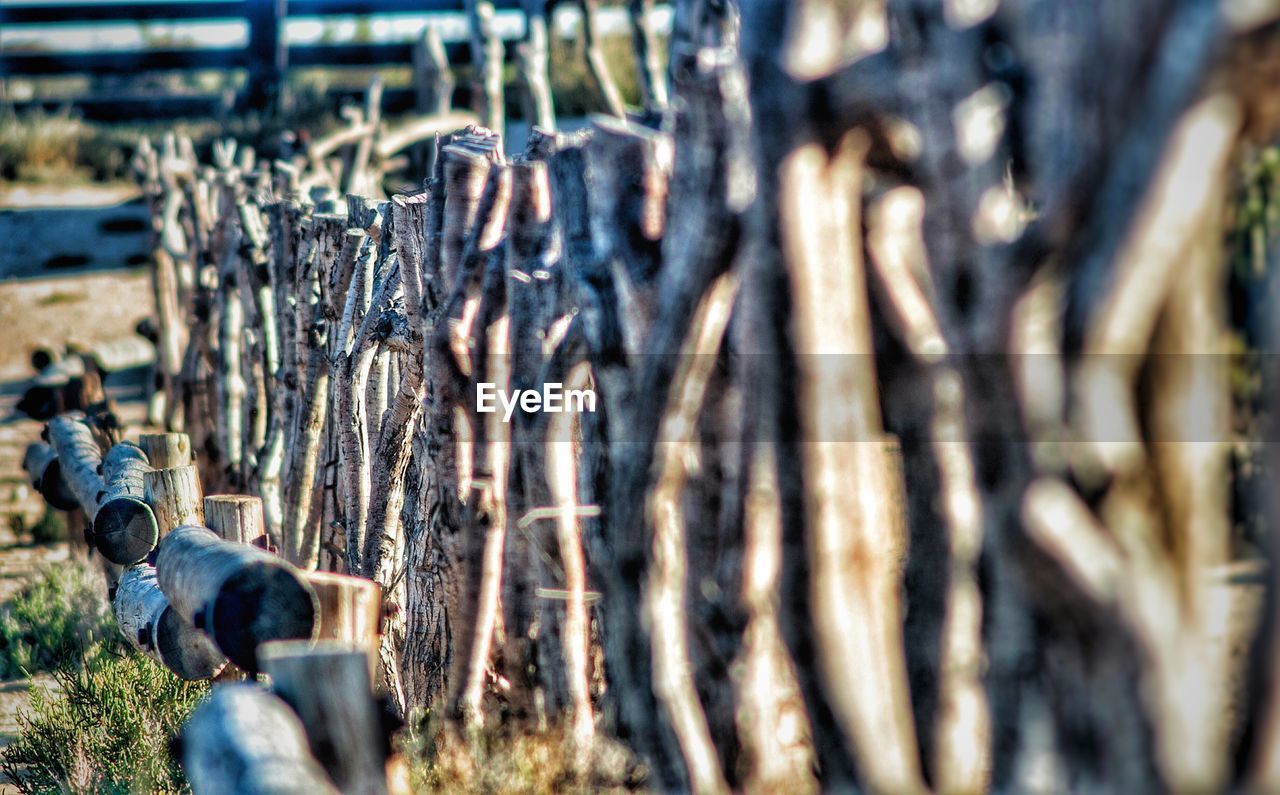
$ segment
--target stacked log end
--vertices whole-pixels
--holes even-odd
[[[220,795],[233,792],[245,795],[285,794],[312,795],[337,792],[311,754],[303,727],[296,715],[284,702],[255,684],[233,683],[215,687],[210,697],[195,710],[182,732],[180,745],[182,765],[195,795]]]
[[[256,651],[259,644],[273,640],[314,639],[320,610],[315,592],[292,565],[257,547],[225,541],[207,528],[183,525],[164,537],[158,548],[156,563],[160,586],[175,609],[185,619],[211,635],[218,646],[232,662],[251,673],[259,670]]]
[[[150,470],[147,459],[141,448],[131,443],[123,442],[112,447],[103,460],[102,469],[104,487],[92,524],[92,541],[96,549],[108,560],[116,564],[127,565],[144,560],[157,543],[159,535],[156,519],[151,509],[144,500],[144,474]]]

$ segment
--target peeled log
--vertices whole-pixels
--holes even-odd
[[[90,429],[82,420],[82,415],[65,414],[51,419],[47,427],[49,439],[59,461],[62,476],[79,505],[87,514],[92,515],[96,511],[98,496],[105,486],[98,470],[102,462],[101,451]]]
[[[382,612],[382,589],[376,582],[363,578],[318,571],[306,573],[306,579],[317,595],[319,606],[318,639],[346,642],[367,650],[372,665],[377,663]]]
[[[64,511],[69,511],[79,507],[74,494],[64,480],[61,473],[61,467],[55,451],[50,445],[43,442],[32,442],[26,449],[23,465],[32,485],[52,508]]]
[[[316,758],[342,792],[363,795],[380,795],[386,792],[385,758],[378,711],[374,701],[367,655],[363,649],[339,642],[323,642],[314,646],[306,642],[287,641],[267,644],[261,654],[264,671],[271,677],[273,691],[289,705],[300,718]]]
[[[264,506],[261,498],[247,495],[215,495],[204,498],[204,509],[205,525],[226,541],[244,544],[252,544],[265,535]]]
[[[186,465],[148,471],[143,476],[145,501],[150,507],[157,523],[159,535],[163,537],[177,527],[185,525],[203,525],[204,520],[201,505],[202,501],[198,473],[194,465]]]
[[[142,434],[139,439],[139,445],[146,454],[152,468],[163,469],[189,465],[193,463],[190,439],[186,433],[159,433],[155,434]]]
[[[181,762],[195,795],[220,795],[233,792],[243,795],[269,795],[338,793],[310,753],[302,724],[285,703],[255,684],[235,683],[216,686],[210,697],[194,711],[181,736]]]
[[[181,678],[190,681],[208,679],[220,672],[228,662],[206,635],[181,618],[172,608],[158,585],[155,568],[145,563],[129,568],[118,581],[113,602],[114,613],[123,635],[131,645],[167,667]]]
[[[318,630],[319,605],[315,592],[298,571],[279,557],[253,546],[224,541],[206,527],[182,526],[163,538],[159,545],[156,564],[160,587],[178,614],[209,635],[232,662],[250,672],[259,671],[256,650],[260,643],[276,640],[313,639]]]
[[[144,564],[129,568],[118,580],[113,601],[113,610],[121,632],[130,645],[159,662],[159,656],[154,645],[154,628],[162,614],[169,606],[156,581],[154,567]]]
[[[151,509],[144,501],[144,473],[151,471],[146,456],[140,448],[132,443],[123,442],[113,446],[103,459],[102,468],[104,487],[92,524],[92,544],[108,560],[116,564],[128,565],[144,560],[157,543],[159,536],[157,521]]]

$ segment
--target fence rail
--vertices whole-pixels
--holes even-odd
[[[389,3],[376,0],[216,0],[209,2],[148,2],[33,4],[0,3],[0,28],[11,29],[21,26],[131,22],[224,22],[243,19],[248,25],[247,44],[242,47],[153,48],[120,50],[0,50],[0,77],[43,77],[74,74],[123,75],[166,70],[247,69],[249,77],[238,99],[239,104],[257,108],[275,100],[290,67],[407,65],[412,62],[413,43],[401,42],[310,44],[289,45],[284,36],[285,22],[290,17],[387,14],[422,15],[465,11],[463,0],[419,0]],[[81,104],[89,116],[102,117],[142,113],[150,116],[181,115],[197,106],[220,104],[220,96],[177,96],[139,101],[137,97],[85,97],[74,100],[35,98],[30,104]],[[451,63],[468,63],[470,55],[466,42],[450,42],[446,47]],[[514,0],[494,0],[496,9],[516,9],[520,5]]]

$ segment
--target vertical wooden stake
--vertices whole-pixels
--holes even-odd
[[[386,792],[385,758],[381,744],[379,718],[371,690],[370,672],[364,650],[343,643],[325,642],[314,645],[297,641],[278,641],[264,644],[260,653],[264,670],[271,678],[273,691],[291,707],[300,718],[314,754],[341,792],[379,795]]]
[[[160,537],[164,536],[181,525],[202,525],[204,521],[201,490],[196,467],[191,465],[151,470],[143,474],[144,499],[154,513]]]
[[[214,495],[205,498],[203,504],[205,525],[225,540],[245,544],[253,544],[266,533],[262,498],[246,495]]]
[[[139,445],[147,456],[148,461],[153,468],[163,469],[193,464],[191,441],[186,433],[158,433],[156,434],[142,434],[139,438]]]

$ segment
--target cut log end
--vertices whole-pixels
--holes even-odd
[[[259,644],[277,640],[313,640],[317,635],[319,607],[316,595],[292,570],[265,562],[247,565],[221,589],[213,607],[211,620],[207,626],[220,648],[232,662],[253,673],[259,670],[256,651]]]
[[[155,642],[156,650],[164,664],[182,679],[190,681],[211,679],[227,666],[227,660],[204,634],[195,629],[178,615],[171,606],[164,610],[157,622],[155,630]]]
[[[134,564],[146,558],[159,540],[158,525],[150,507],[144,501],[130,497],[122,497],[102,503],[93,520],[93,542],[96,549],[109,561],[123,565]]]
[[[185,466],[193,463],[190,438],[184,433],[160,433],[158,434],[142,434],[139,439],[139,445],[146,454],[151,466],[157,469]]]

